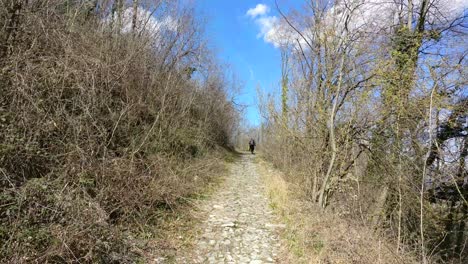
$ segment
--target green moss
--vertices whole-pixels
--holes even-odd
[[[34,226],[27,228],[22,228],[17,235],[17,239],[19,243],[27,247],[36,251],[43,251],[49,247],[55,240],[50,232],[47,227]]]
[[[324,247],[324,242],[320,240],[316,240],[315,242],[314,240],[313,247],[316,253],[320,253],[320,252]]]
[[[294,231],[290,230],[290,231],[286,237],[290,249],[293,254],[300,258],[304,256],[304,252],[303,248],[300,244],[300,240],[297,235]]]

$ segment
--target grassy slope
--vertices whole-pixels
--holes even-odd
[[[224,179],[229,167],[231,163],[235,162],[239,157],[237,152],[230,150],[223,150],[219,152],[219,157],[215,161],[222,165],[219,170],[212,172],[217,174],[217,177],[213,177],[211,181],[206,184],[199,192],[193,194],[192,196],[181,199],[179,204],[173,208],[169,208],[160,212],[160,216],[156,224],[150,227],[147,233],[150,237],[144,239],[147,244],[146,250],[141,252],[143,263],[148,263],[156,259],[167,261],[170,263],[176,263],[176,257],[185,254],[193,249],[195,239],[200,231],[200,222],[202,218],[194,206],[196,203],[206,199],[216,190]]]
[[[301,195],[300,188],[289,183],[284,180],[281,172],[274,169],[272,165],[259,158],[258,168],[265,182],[272,207],[286,225],[286,229],[281,234],[287,249],[284,255],[285,262],[292,263],[365,263],[373,264],[378,263],[418,263],[409,256],[394,252],[394,247],[377,233],[365,226],[329,212],[325,212],[307,202]]]

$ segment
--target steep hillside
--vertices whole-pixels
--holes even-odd
[[[231,133],[236,124],[237,112],[228,100],[227,80],[205,45],[200,25],[190,8],[181,8],[175,3],[162,2],[157,5],[140,5],[123,1],[22,1],[10,0],[0,2],[0,222],[0,263],[47,262],[87,262],[92,263],[131,262],[141,257],[133,250],[136,238],[158,217],[158,210],[175,206],[181,199],[197,192],[223,168],[222,163],[210,153],[229,147]]]

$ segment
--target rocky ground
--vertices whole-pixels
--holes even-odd
[[[280,242],[278,232],[284,226],[275,222],[275,217],[269,206],[269,202],[264,193],[264,188],[257,170],[253,155],[245,154],[231,167],[229,175],[221,187],[208,199],[198,205],[205,218],[201,225],[201,233],[195,244],[194,251],[178,259],[176,263],[279,263],[278,255],[280,248]]]

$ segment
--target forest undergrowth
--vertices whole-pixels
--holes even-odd
[[[453,1],[408,0],[386,1],[345,1],[306,1],[303,7],[287,12],[281,1],[275,1],[276,9],[280,16],[276,25],[279,37],[271,40],[281,52],[281,78],[278,82],[277,94],[259,91],[262,125],[249,133],[256,136],[265,158],[285,174],[284,179],[298,193],[304,194],[299,200],[315,214],[319,214],[325,230],[336,228],[337,233],[347,229],[364,239],[357,240],[352,243],[368,247],[368,262],[379,258],[374,250],[378,240],[367,238],[367,229],[375,231],[390,244],[396,260],[407,255],[417,256],[419,263],[466,263],[468,259],[468,162],[468,122],[466,5],[457,10]],[[349,222],[350,226],[343,229],[341,222],[332,217],[327,221],[330,214]],[[311,228],[318,223],[311,220]]]
[[[190,7],[182,8],[174,2],[158,1],[27,1],[7,0],[0,3],[0,263],[133,263],[145,258],[144,251],[152,237],[161,243],[152,249],[172,248],[163,235],[155,233],[164,216],[169,217],[192,196],[202,191],[224,171],[223,159],[231,145],[230,137],[238,119],[238,112],[230,101],[230,82],[204,41],[202,25]]]
[[[371,226],[367,226],[357,219],[345,216],[337,212],[325,212],[319,207],[308,201],[307,195],[302,187],[297,185],[292,182],[285,180],[286,175],[274,167],[271,163],[259,158],[258,169],[266,186],[266,191],[270,200],[270,205],[274,210],[286,227],[281,233],[284,246],[283,253],[283,261],[287,263],[354,263],[359,264],[396,263],[419,263],[414,255],[397,253],[391,245],[391,240]]]

